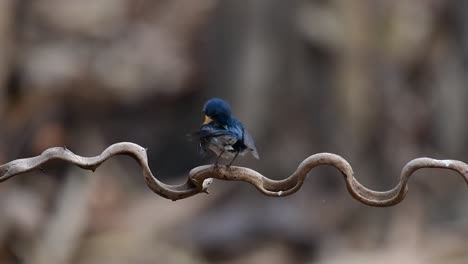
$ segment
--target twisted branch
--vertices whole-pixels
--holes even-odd
[[[403,167],[398,184],[392,189],[388,191],[374,191],[365,187],[356,180],[351,166],[346,160],[336,154],[328,153],[320,153],[312,155],[303,161],[292,175],[282,180],[272,180],[251,169],[240,167],[233,167],[207,165],[197,167],[191,170],[185,183],[178,185],[170,185],[160,182],[153,174],[149,168],[146,149],[134,143],[122,142],[111,145],[98,156],[92,157],[83,157],[75,154],[66,148],[58,147],[46,149],[41,155],[35,157],[15,160],[0,166],[0,183],[16,175],[22,174],[38,168],[45,163],[52,160],[61,160],[66,161],[88,170],[94,170],[111,157],[117,155],[128,155],[135,159],[142,168],[144,177],[149,188],[154,192],[168,199],[175,200],[187,198],[196,194],[207,191],[209,185],[213,179],[232,181],[242,181],[250,183],[265,195],[281,197],[292,194],[299,190],[309,172],[318,165],[329,165],[335,167],[343,174],[347,188],[352,197],[367,205],[381,207],[391,206],[400,203],[404,198],[408,190],[407,184],[410,177],[414,172],[422,168],[439,168],[453,170],[460,174],[468,185],[468,165],[460,161],[454,160],[439,160],[428,158],[418,158],[409,162]]]

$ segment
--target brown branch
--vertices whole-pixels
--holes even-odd
[[[35,157],[15,160],[0,166],[0,183],[12,177],[38,168],[45,163],[52,160],[61,160],[69,162],[85,169],[94,170],[110,157],[117,155],[127,155],[133,157],[142,167],[144,177],[149,188],[156,193],[168,199],[175,200],[186,198],[202,192],[207,192],[207,188],[213,179],[232,181],[242,181],[250,183],[265,195],[280,197],[290,195],[300,189],[308,173],[317,166],[328,165],[335,167],[343,174],[347,188],[352,197],[366,205],[382,207],[390,206],[400,203],[404,198],[408,190],[407,184],[410,177],[414,172],[422,168],[437,168],[448,169],[458,172],[468,185],[468,165],[460,161],[454,160],[439,160],[428,158],[418,158],[409,162],[403,167],[398,184],[392,190],[381,192],[371,190],[365,187],[356,180],[351,166],[346,160],[336,154],[326,153],[314,154],[303,161],[292,175],[285,179],[276,181],[268,178],[253,170],[242,167],[233,167],[206,165],[192,169],[186,182],[180,185],[170,185],[160,182],[152,173],[148,164],[146,149],[134,143],[122,142],[111,145],[98,156],[92,157],[82,157],[75,154],[66,148],[59,147],[47,149],[40,155]]]

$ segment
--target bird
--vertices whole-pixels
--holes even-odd
[[[239,155],[243,155],[249,151],[255,159],[260,159],[253,139],[244,127],[243,124],[232,115],[232,111],[230,105],[222,99],[218,98],[211,98],[203,105],[203,112],[205,115],[205,119],[198,132],[201,150],[205,153],[209,151],[217,156],[216,161],[214,165],[217,166],[220,159],[231,159],[227,166],[230,167]]]

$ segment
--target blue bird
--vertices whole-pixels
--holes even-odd
[[[216,98],[212,98],[206,102],[203,108],[205,119],[200,129],[199,133],[200,145],[203,151],[210,151],[217,156],[215,166],[218,165],[218,161],[222,158],[231,160],[228,166],[231,166],[240,153],[242,155],[249,152],[258,160],[259,156],[253,140],[240,121],[233,117],[230,105],[222,99]]]

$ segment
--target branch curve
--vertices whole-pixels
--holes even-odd
[[[185,183],[178,185],[168,185],[158,180],[153,174],[149,168],[146,149],[136,144],[128,142],[121,142],[112,145],[105,149],[100,155],[93,157],[80,157],[64,147],[49,148],[39,155],[34,157],[14,160],[0,166],[0,182],[5,181],[11,177],[31,171],[52,160],[62,160],[76,165],[83,169],[94,170],[111,157],[117,155],[127,155],[135,159],[141,167],[148,187],[157,194],[173,201],[190,197],[199,193],[205,192],[213,179],[232,181],[243,181],[251,184],[265,195],[280,197],[292,194],[300,189],[310,171],[314,168],[321,165],[328,165],[337,168],[344,177],[347,188],[352,197],[364,204],[371,206],[384,207],[396,205],[404,199],[408,191],[408,181],[411,175],[416,171],[423,168],[439,168],[452,170],[460,174],[468,185],[468,164],[455,160],[438,160],[430,158],[416,158],[407,163],[403,168],[397,185],[389,191],[374,191],[363,186],[354,176],[353,170],[349,163],[342,157],[331,153],[319,153],[310,156],[302,162],[291,176],[282,180],[272,180],[253,170],[243,167],[231,166],[233,167],[206,165],[197,167],[191,170]]]

